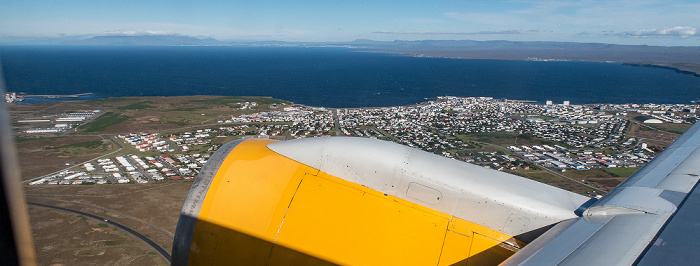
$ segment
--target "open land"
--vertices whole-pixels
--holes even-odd
[[[155,184],[121,185],[64,186],[49,187],[45,186],[30,187],[25,191],[28,202],[62,207],[98,215],[120,223],[144,235],[170,252],[179,213],[192,182],[171,182]],[[126,260],[134,259],[138,265],[169,264],[161,256],[152,254],[156,252],[134,237],[120,231],[113,226],[107,226],[105,222],[79,217],[73,214],[37,206],[30,206],[30,216],[38,257],[40,264],[50,264],[61,263],[66,264],[79,255],[77,250],[92,251],[87,258],[80,258],[80,264],[89,263],[92,258],[96,264],[133,264]],[[54,243],[57,239],[62,239],[65,243]],[[130,252],[119,255],[127,247]],[[64,252],[68,250],[76,250],[76,253]],[[80,224],[80,228],[75,228],[76,221]]]
[[[40,265],[168,265],[167,261],[157,256],[155,252],[144,249],[138,241],[125,234],[116,228],[82,216],[38,206],[29,206],[29,213],[31,217],[31,222],[37,253],[37,260]]]
[[[131,97],[26,105],[11,105],[10,111],[28,202],[57,206],[107,217],[144,235],[165,249],[170,250],[179,212],[194,178],[207,159],[220,145],[244,137],[283,139],[324,136],[348,136],[378,138],[399,143],[451,158],[518,175],[582,194],[591,195],[601,194],[617,185],[654,157],[698,119],[693,105],[618,104],[570,105],[561,103],[544,105],[482,97],[442,97],[411,106],[334,109],[297,105],[285,101],[261,97],[188,96],[184,97]],[[166,260],[143,242],[105,223],[58,210],[31,205],[30,214],[40,264],[141,264],[167,264]],[[644,123],[653,120],[665,123]]]

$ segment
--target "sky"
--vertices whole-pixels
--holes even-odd
[[[114,1],[72,0],[0,0],[0,41],[19,37],[44,38],[87,38],[92,36],[105,35],[175,34],[204,38],[209,37],[224,41],[258,41],[269,40],[292,41],[351,41],[357,39],[367,39],[384,41],[403,40],[491,40],[588,42],[674,46],[700,46],[700,0],[688,1],[664,0],[582,0],[578,1],[520,0],[505,1],[379,0],[309,0],[275,1],[262,0],[188,1],[122,0]]]

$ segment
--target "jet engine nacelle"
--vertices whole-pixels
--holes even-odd
[[[588,198],[520,177],[446,158],[390,142],[373,139],[332,137],[328,138],[313,138],[278,142],[264,139],[250,139],[234,141],[223,146],[211,157],[194,182],[182,210],[175,237],[172,261],[173,265],[196,264],[216,265],[223,264],[259,265],[264,264],[361,264],[474,265],[499,264],[552,225],[575,216],[574,211]]]

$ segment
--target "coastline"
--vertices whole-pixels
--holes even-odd
[[[492,51],[489,53],[479,53],[479,51],[463,50],[465,51],[453,50],[447,50],[443,51],[437,50],[405,50],[377,49],[373,50],[361,51],[363,52],[392,54],[401,56],[414,57],[439,58],[460,59],[487,60],[524,61],[555,61],[588,62],[601,63],[612,62],[632,66],[657,68],[671,70],[681,74],[688,74],[696,77],[700,77],[700,62],[681,62],[672,60],[667,62],[656,60],[652,61],[630,60],[630,58],[610,58],[594,56],[577,58],[576,56],[562,54],[558,55],[552,55],[549,57],[545,54],[535,53],[528,57],[528,53],[518,52],[511,53],[507,51],[500,53],[496,53]],[[532,60],[532,58],[540,59],[542,60]]]
[[[81,106],[89,106],[107,103],[133,103],[157,101],[173,101],[175,102],[183,100],[198,102],[209,101],[219,104],[231,100],[235,101],[239,100],[243,101],[282,102],[290,106],[308,108],[321,108],[330,110],[351,109],[374,109],[408,107],[413,107],[426,104],[426,103],[438,101],[443,97],[472,98],[478,98],[488,100],[540,105],[545,105],[545,103],[526,99],[516,99],[498,98],[490,96],[455,96],[445,95],[426,98],[418,102],[404,105],[376,106],[344,107],[337,107],[319,106],[300,103],[296,103],[292,101],[268,96],[240,96],[218,95],[178,95],[174,96],[120,96],[93,98],[89,99],[61,98],[53,98],[60,100],[20,104],[16,102],[7,104],[12,111],[19,110],[15,108],[44,108],[53,104],[61,102],[69,102]],[[610,105],[642,105],[646,104],[657,105],[665,105],[657,103],[621,103],[599,102],[590,102],[586,103],[569,103],[572,105],[589,106]],[[682,103],[664,104],[667,105],[682,105]],[[152,106],[146,106],[146,110]],[[177,111],[187,110],[186,108]],[[556,105],[562,105],[558,103]]]
[[[622,63],[623,65],[627,65],[641,67],[647,67],[664,69],[671,70],[675,71],[676,73],[685,74],[691,75],[696,77],[700,77],[700,70],[696,71],[689,70],[685,70],[678,67],[669,66],[661,64],[645,63]]]
[[[91,92],[74,94],[66,95],[32,95],[26,94],[22,92],[17,92],[19,93],[15,93],[16,99],[12,103],[18,105],[25,105],[46,103],[53,102],[73,101],[80,100],[88,100],[102,98],[95,93]]]

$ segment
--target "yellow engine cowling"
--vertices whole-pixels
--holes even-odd
[[[501,232],[425,206],[419,202],[408,201],[329,174],[286,157],[267,147],[273,140],[250,139],[230,142],[213,155],[196,180],[187,198],[178,224],[173,251],[172,265],[204,265],[321,264],[368,265],[479,265],[498,264],[513,254],[525,243]]]

